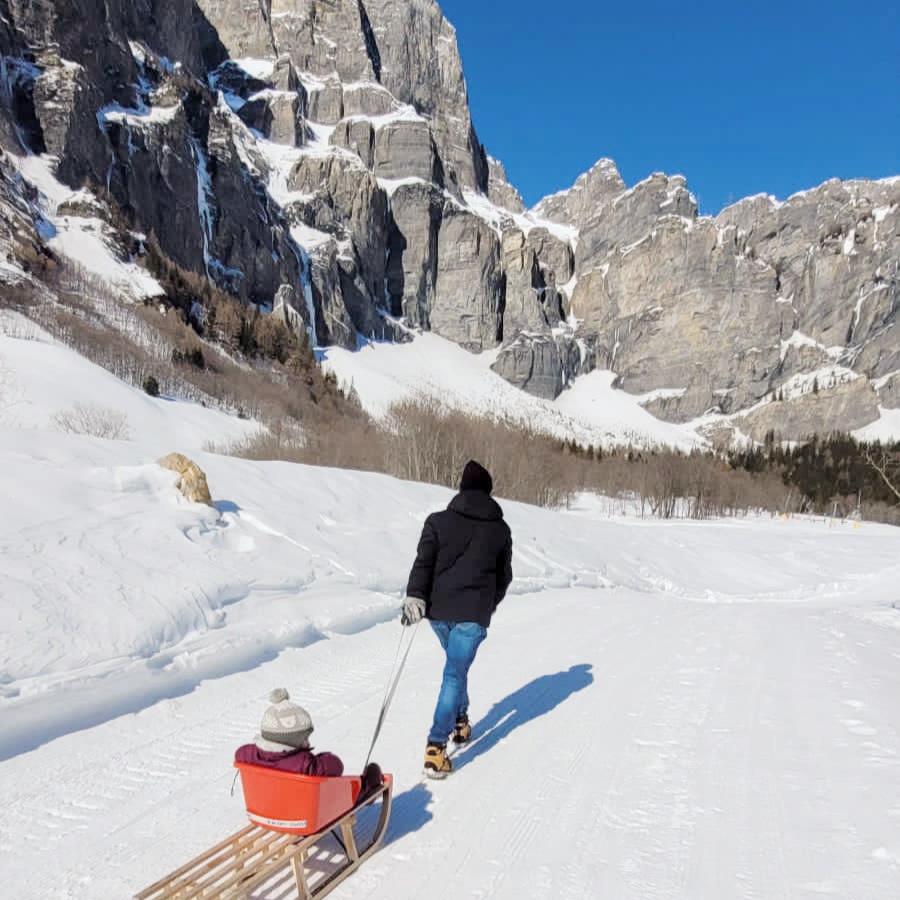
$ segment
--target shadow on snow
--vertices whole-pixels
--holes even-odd
[[[473,726],[472,741],[465,749],[454,755],[453,762],[454,771],[460,769],[494,747],[517,728],[548,713],[575,693],[590,686],[594,681],[590,664],[578,664],[569,669],[535,679],[496,703],[487,714]]]

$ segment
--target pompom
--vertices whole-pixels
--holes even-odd
[[[273,705],[289,699],[289,694],[286,688],[281,687],[273,690],[269,696],[269,700]]]

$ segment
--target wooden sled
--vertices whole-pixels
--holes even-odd
[[[240,772],[250,824],[137,894],[134,900],[191,900],[195,898],[229,898],[298,897],[303,900],[325,896],[353,872],[378,849],[386,831],[392,802],[392,776],[383,774],[380,784],[368,786],[364,794],[361,777],[322,778],[298,775],[243,763],[234,763]],[[380,810],[373,831],[374,808],[368,816],[365,811],[381,802]]]

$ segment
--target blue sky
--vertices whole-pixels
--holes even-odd
[[[446,16],[456,27],[476,130],[489,153],[505,162],[510,179],[530,206],[544,195],[567,187],[600,156],[613,157],[629,186],[655,171],[684,174],[704,213],[715,213],[738,198],[765,191],[782,198],[833,177],[883,177],[900,174],[900,15],[897,3],[886,0],[756,0],[750,3],[644,0],[605,3],[600,0],[438,0]]]

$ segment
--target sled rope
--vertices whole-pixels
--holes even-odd
[[[419,623],[418,621],[412,628],[403,628],[401,633],[381,708],[363,769],[364,772],[370,761],[372,753],[384,722],[412,645]],[[407,634],[410,635],[401,659],[401,651]]]

